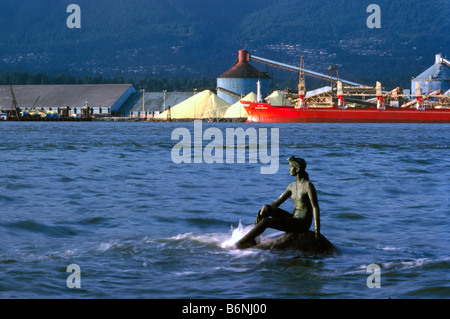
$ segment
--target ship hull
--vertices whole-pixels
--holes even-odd
[[[263,103],[251,103],[240,101],[248,114],[247,122],[268,123],[352,123],[450,123],[450,109],[431,109],[421,110],[409,108],[394,108],[378,109],[373,107],[343,108],[334,107],[330,108],[311,108],[279,107]]]

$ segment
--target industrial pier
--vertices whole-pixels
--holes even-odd
[[[343,103],[348,107],[375,107],[380,105],[380,100],[387,107],[409,108],[416,107],[418,99],[422,108],[450,108],[450,62],[441,54],[437,54],[433,65],[411,80],[411,88],[404,89],[399,87],[386,92],[380,82],[368,85],[353,82],[338,77],[338,68],[330,65],[328,74],[319,73],[300,66],[294,66],[252,55],[246,50],[240,50],[236,60],[229,70],[217,77],[216,93],[209,90],[198,92],[194,90],[190,92],[147,92],[143,90],[137,91],[131,84],[95,85],[26,85],[0,86],[0,120],[53,121],[89,121],[93,120],[114,121],[190,121],[194,119],[201,119],[205,121],[230,121],[241,122],[246,120],[247,114],[240,101],[266,101],[275,106],[295,105],[299,100],[299,91],[304,90],[303,100],[310,107],[329,107]],[[308,92],[304,83],[296,90],[289,90],[270,92],[270,78],[268,74],[257,69],[250,62],[260,63],[268,67],[274,67],[297,73],[300,80],[305,81],[305,77],[315,77],[326,81],[329,85]]]

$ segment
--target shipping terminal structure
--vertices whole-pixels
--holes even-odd
[[[245,50],[240,50],[238,60],[226,74],[234,71],[240,66],[240,70],[245,69],[242,65],[252,61],[298,73],[298,89],[296,94],[286,90],[283,94],[283,103],[275,105],[269,100],[262,100],[261,95],[261,82],[266,80],[265,75],[255,81],[258,99],[254,101],[240,101],[248,115],[247,122],[279,123],[288,122],[375,123],[450,123],[450,62],[440,54],[436,55],[435,64],[412,81],[412,94],[398,87],[388,92],[384,91],[381,83],[377,81],[375,86],[364,85],[338,78],[338,68],[330,65],[329,69],[331,74],[327,75],[305,69],[302,56],[300,60],[300,66],[298,67],[251,55]],[[305,76],[309,76],[330,81],[330,86],[307,92]],[[218,92],[230,93],[233,89],[220,87],[218,78]]]
[[[369,122],[402,123],[450,123],[450,62],[440,54],[436,55],[434,64],[419,75],[411,80],[411,90],[397,87],[389,91],[384,90],[382,83],[378,82],[374,85],[361,84],[343,79],[338,76],[338,66],[328,66],[329,75],[309,70],[304,67],[306,61],[300,56],[300,66],[295,66],[252,55],[246,50],[239,50],[237,58],[231,68],[217,77],[216,93],[210,90],[187,92],[149,92],[135,89],[132,84],[47,85],[0,85],[0,120],[31,121],[90,121],[94,120],[119,121],[190,121],[198,119],[208,122],[247,122],[251,123],[312,122],[327,122],[331,123],[348,122],[364,123]],[[272,67],[293,72],[298,76],[298,85],[296,90],[276,90],[271,93],[272,80],[268,72],[261,72],[249,63],[254,62],[264,64],[267,68]],[[308,91],[306,77],[313,77],[327,82],[327,86]]]

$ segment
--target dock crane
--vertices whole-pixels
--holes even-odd
[[[17,120],[21,119],[20,118],[20,110],[17,104],[17,102],[12,85],[10,83],[10,89],[12,97],[11,118],[12,117],[13,117]]]
[[[300,108],[306,107],[305,99],[306,93],[306,88],[304,74],[304,60],[303,56],[301,56],[300,65],[298,73],[298,103],[295,107]]]

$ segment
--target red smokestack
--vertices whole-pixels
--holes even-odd
[[[250,56],[247,50],[241,49],[243,50],[239,50],[239,58],[238,56],[239,63],[244,62],[249,62],[250,58]]]

